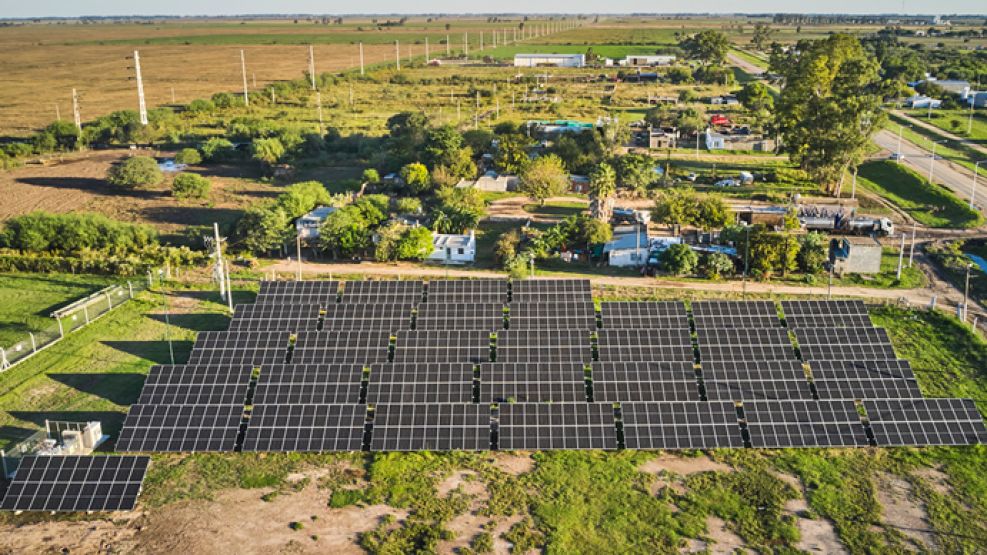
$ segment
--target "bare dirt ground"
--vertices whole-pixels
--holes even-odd
[[[644,463],[639,467],[640,471],[653,474],[657,474],[664,471],[680,475],[688,475],[700,472],[729,472],[733,470],[730,466],[713,460],[707,456],[691,457],[683,457],[667,454],[662,454]]]
[[[901,532],[915,544],[917,548],[925,550],[935,551],[937,546],[935,535],[932,533],[924,503],[914,496],[911,485],[906,480],[894,475],[884,473],[879,476],[875,491],[877,499],[883,507],[882,519],[885,524],[894,528]]]
[[[248,179],[251,170],[222,165],[191,169],[208,177],[213,182],[209,201],[179,201],[170,195],[170,176],[161,184],[150,189],[124,190],[107,183],[104,176],[111,165],[131,155],[128,150],[104,150],[67,155],[46,165],[29,165],[0,173],[0,220],[38,210],[60,213],[66,212],[91,211],[124,221],[148,223],[165,232],[177,232],[189,225],[207,225],[215,221],[222,223],[233,221],[244,207],[277,195],[277,188]],[[157,151],[139,151],[143,155],[168,155]]]
[[[810,509],[807,501],[805,488],[798,478],[789,474],[777,473],[778,477],[789,484],[799,492],[800,497],[789,501],[785,506],[785,510],[796,517],[801,537],[797,547],[802,550],[812,553],[847,553],[847,550],[840,540],[831,522],[823,518],[814,519],[806,517],[810,514]]]

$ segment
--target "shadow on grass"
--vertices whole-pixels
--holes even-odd
[[[103,344],[119,351],[133,355],[156,364],[172,364],[168,341],[102,341]],[[177,340],[172,342],[174,353],[174,363],[180,364],[186,361],[193,345],[193,341]]]
[[[227,329],[231,320],[227,315],[213,313],[195,314],[167,314],[156,313],[146,315],[150,318],[163,323],[170,323],[172,326],[198,332],[205,331],[222,331]]]
[[[39,430],[15,426],[5,425],[0,426],[0,444],[7,444],[11,445],[24,440],[31,435],[37,432]]]
[[[46,377],[82,392],[102,398],[115,404],[127,406],[136,402],[139,396],[145,380],[145,375],[134,373],[49,373]]]
[[[24,440],[31,434],[44,428],[46,421],[88,422],[93,421],[99,421],[104,435],[114,436],[119,433],[126,415],[126,411],[11,411],[7,413],[13,418],[25,422],[29,422],[38,427],[34,430],[28,430],[27,434],[17,438],[0,435],[0,440],[8,439],[15,442]],[[0,433],[4,432],[6,428],[13,428],[16,432],[17,428],[8,427],[0,428]]]

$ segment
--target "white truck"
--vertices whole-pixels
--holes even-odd
[[[820,231],[860,235],[890,236],[894,234],[894,224],[889,218],[864,216],[846,217],[838,215],[831,216],[800,216],[799,220],[805,229],[811,231]]]

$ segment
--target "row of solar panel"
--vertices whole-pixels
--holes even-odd
[[[136,504],[150,460],[147,456],[27,456],[22,459],[10,484],[0,501],[0,510],[13,511],[103,511],[132,510]]]
[[[812,399],[812,387],[820,399],[917,398],[922,395],[906,360],[858,362],[828,361],[811,363],[809,377],[798,361],[735,361],[705,362],[700,370],[688,362],[618,362],[530,364],[524,363],[448,363],[426,364],[385,363],[369,365],[272,364],[262,367],[253,397],[253,404],[324,403],[373,403],[500,402],[512,400],[522,402],[555,402],[589,400],[598,402],[698,400]],[[153,366],[136,404],[244,404],[253,368],[247,365],[232,367],[202,365]]]
[[[685,402],[598,404],[576,403],[506,403],[495,406],[474,404],[362,405],[269,405],[254,407],[243,444],[244,451],[374,451],[482,449],[521,450],[562,449],[700,449],[749,446],[754,448],[925,445],[969,445],[987,442],[987,430],[971,399],[891,399],[862,401],[866,417],[862,419],[855,402],[847,400],[807,401],[748,401],[739,406],[729,402]],[[223,413],[214,413],[198,427],[194,408],[184,407],[179,414],[154,414],[128,443],[117,446],[122,451],[233,451],[240,418],[227,419]]]
[[[553,298],[550,302],[489,302],[476,297],[443,304],[418,305],[393,298],[382,304],[370,299],[358,303],[331,305],[305,304],[264,304],[238,305],[230,325],[230,331],[312,331],[317,329],[343,331],[395,331],[412,329],[429,330],[568,329],[689,328],[689,317],[684,304],[680,302],[601,302],[598,327],[596,309],[591,299],[578,300]],[[693,317],[696,328],[779,328],[783,325],[773,303],[766,301],[699,301],[692,304]],[[858,302],[861,313],[841,314],[793,313],[786,321],[789,328],[838,327],[869,327],[871,323],[862,303]]]
[[[262,282],[257,299],[257,304],[312,304],[326,306],[338,303],[416,303],[424,301],[441,302],[503,302],[509,299],[529,299],[558,296],[591,300],[591,289],[589,280],[540,280],[512,282],[491,279],[485,280],[436,281],[426,284],[421,281],[358,281],[344,282],[340,290],[340,282],[332,281],[266,281]]]
[[[318,363],[435,362],[568,362],[615,361],[694,361],[697,354],[687,329],[628,329],[587,331],[569,330],[505,330],[493,336],[488,332],[461,330],[433,331],[416,330],[396,332],[393,343],[388,332],[299,332],[293,343],[288,332],[204,332],[200,334],[189,358],[190,363],[226,365],[250,364],[257,365],[285,362]],[[797,360],[796,352],[787,331],[782,329],[702,329],[697,332],[698,360],[703,361],[736,360]],[[798,329],[793,332],[803,360],[892,360],[897,358],[886,332],[879,328],[844,328],[840,329]]]

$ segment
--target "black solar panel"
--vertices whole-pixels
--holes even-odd
[[[284,362],[288,350],[290,333],[280,331],[260,332],[241,332],[207,331],[199,333],[189,357],[189,364],[210,365],[259,365]]]
[[[476,330],[495,331],[504,328],[504,305],[500,303],[493,303],[471,300],[456,304],[436,303],[427,303],[419,306],[416,321],[416,329],[423,330]]]
[[[351,281],[344,283],[342,294],[339,302],[347,304],[356,303],[366,304],[370,303],[383,304],[416,304],[422,301],[424,290],[424,283],[420,281]]]
[[[243,404],[229,405],[153,405],[132,405],[123,425],[116,447],[117,451],[126,452],[200,452],[233,451],[244,410]]]
[[[759,448],[866,446],[868,443],[865,430],[852,400],[828,400],[810,401],[788,400],[781,401],[759,400],[743,402],[743,408],[752,447]]]
[[[744,360],[752,361],[771,360],[795,360],[795,353],[786,330],[770,328],[734,329],[701,328],[697,330],[700,358],[702,362]]]
[[[259,304],[242,304],[236,306],[234,315],[229,327],[229,331],[287,331],[292,332],[317,330],[320,314],[320,308],[317,304],[305,305]]]
[[[616,449],[618,445],[612,407],[608,405],[580,403],[539,404],[535,403],[519,404],[499,404],[499,450],[599,449]]]
[[[496,362],[531,363],[589,363],[592,359],[592,354],[589,330],[571,329],[558,329],[554,330],[510,330],[498,332],[496,342]]]
[[[490,332],[475,330],[416,330],[399,332],[394,352],[394,362],[417,363],[442,363],[446,362],[477,363],[490,361]]]
[[[870,379],[822,380],[813,380],[819,399],[855,399],[918,398],[922,397],[920,389],[915,381],[902,379]]]
[[[799,328],[794,331],[802,354],[803,359],[812,361],[825,360],[894,360],[898,358],[884,329],[880,328]]]
[[[255,304],[294,305],[312,305],[326,307],[336,303],[337,299],[339,286],[337,281],[262,281]]]
[[[361,380],[363,376],[363,365],[284,364],[263,367],[256,387],[253,399],[254,405],[315,404],[335,404],[358,403],[360,399]]]
[[[907,360],[877,360],[855,361],[833,360],[818,360],[810,362],[810,367],[813,377],[818,380],[883,379],[901,379],[914,380],[915,376]]]
[[[795,301],[782,301],[781,304],[786,320],[793,316],[808,315],[867,315],[868,313],[863,301],[857,300],[818,300],[814,301],[802,300]]]
[[[536,302],[513,302],[509,304],[509,328],[514,330],[535,329],[578,329],[591,330],[596,328],[595,305],[590,301],[566,301]]]
[[[692,303],[693,318],[696,328],[767,328],[780,327],[781,323],[774,303],[770,301],[697,301]]]
[[[151,368],[146,378],[137,404],[242,404],[245,399],[253,367],[246,365],[220,366],[176,365],[156,365]]]
[[[394,332],[411,328],[413,305],[408,303],[381,304],[377,303],[353,303],[336,305],[327,316],[323,325],[323,330],[342,331],[381,331]]]
[[[982,417],[973,401],[968,399],[874,399],[863,402],[876,443],[885,446],[948,445],[972,445],[980,443],[987,443],[987,434]]]
[[[500,402],[507,403],[520,402],[586,402],[585,372],[583,363],[538,364],[488,363],[480,366],[480,403]]]
[[[390,333],[383,331],[323,331],[298,333],[291,359],[291,363],[342,364],[367,364],[386,361],[388,356],[388,347],[390,340]]]
[[[28,456],[23,458],[0,504],[0,510],[11,511],[57,511],[62,512],[131,510],[135,507],[150,460],[143,456]]]
[[[312,405],[263,405],[254,407],[247,429],[243,446],[243,451],[283,452],[287,451],[312,452],[357,451],[362,450],[366,406],[351,404],[333,405],[316,404]]]
[[[645,302],[604,302],[600,304],[602,325],[603,329],[644,329],[667,328],[689,328],[688,316],[684,304],[680,302],[643,301]]]
[[[872,325],[869,316],[865,315],[851,314],[829,314],[825,315],[817,314],[786,316],[786,323],[789,328],[830,328],[853,327],[871,327]]]
[[[593,401],[600,402],[696,401],[700,398],[696,375],[692,362],[597,362],[592,364],[592,379]]]
[[[690,362],[694,360],[694,352],[688,329],[603,329],[598,331],[598,356],[600,361],[614,362],[619,361],[653,361]]]
[[[710,361],[702,364],[702,373],[707,399],[736,401],[766,399],[770,400],[799,399],[812,399],[810,387],[801,364],[797,361]]]
[[[634,403],[621,403],[621,414],[625,447],[629,449],[706,449],[744,446],[735,408],[731,402],[693,402]]]
[[[707,399],[711,401],[721,400],[726,401],[771,400],[794,400],[799,399],[808,400],[813,399],[808,381],[783,380],[779,381],[759,380],[757,381],[705,381],[704,385]]]
[[[491,303],[502,304],[507,301],[508,293],[508,281],[498,279],[478,279],[476,280],[455,280],[433,281],[429,282],[427,288],[427,297],[428,303],[442,304],[451,303]]]
[[[382,404],[375,407],[371,445],[371,451],[412,451],[429,450],[440,451],[463,450],[490,450],[490,410],[488,405],[467,404],[393,405]]]
[[[472,363],[450,363],[406,364],[395,363],[372,365],[366,399],[369,404],[404,403],[470,403],[472,399],[473,379],[474,369]]]
[[[569,300],[579,300],[592,301],[591,286],[589,279],[535,279],[527,280],[513,281],[511,285],[512,299],[516,301],[521,300],[528,302],[535,302],[548,297],[562,296]]]

